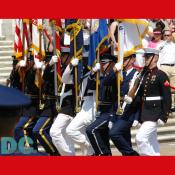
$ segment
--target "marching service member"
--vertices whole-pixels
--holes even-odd
[[[155,49],[150,48],[146,48],[145,51],[145,65],[147,68],[147,70],[144,75],[141,81],[140,87],[136,96],[136,98],[140,98],[140,104],[139,102],[138,108],[140,108],[140,118],[141,126],[136,136],[136,141],[138,148],[139,154],[142,155],[156,156],[160,155],[159,144],[157,140],[157,126],[158,124],[163,125],[167,122],[169,114],[171,107],[171,93],[169,85],[169,80],[166,74],[162,71],[157,68],[157,62],[159,58],[159,51]]]
[[[109,135],[108,130],[109,132],[108,124],[112,117],[113,118],[114,113],[116,110],[117,89],[116,84],[116,75],[115,70],[117,69],[121,69],[122,65],[120,63],[116,63],[116,69],[114,68],[113,70],[114,65],[116,61],[116,57],[109,55],[104,55],[100,57],[101,66],[100,66],[102,71],[101,72],[100,79],[99,98],[99,104],[97,116],[95,121],[87,127],[86,132],[92,146],[95,152],[95,155],[112,155],[110,148],[109,141]],[[94,81],[96,81],[95,79],[94,77]]]
[[[92,123],[95,119],[96,110],[95,97],[95,84],[93,84],[93,80],[91,80],[91,75],[89,71],[84,71],[84,75],[82,78],[81,90],[80,94],[81,98],[81,101],[83,101],[82,108],[81,106],[81,111],[77,113],[75,117],[71,122],[66,129],[66,132],[68,135],[74,142],[75,143],[79,145],[82,151],[82,155],[91,155],[93,154],[93,150],[90,144],[86,134],[86,129],[88,125]],[[96,65],[93,69],[93,71],[94,73],[100,69],[99,65]]]
[[[52,142],[51,135],[50,137],[49,131],[53,122],[53,118],[57,115],[56,106],[56,98],[54,92],[54,63],[57,62],[57,57],[53,56],[52,58],[52,53],[46,53],[46,57],[43,63],[42,61],[40,65],[36,65],[38,69],[42,69],[43,73],[42,80],[43,82],[41,86],[42,86],[42,97],[40,107],[40,113],[39,118],[36,124],[33,129],[33,133],[36,139],[38,139],[38,140],[43,147],[44,147],[45,151],[51,155],[59,155],[59,154]]]
[[[25,137],[26,139],[26,145],[27,143],[27,136],[28,136],[32,139],[34,143],[33,147],[37,150],[37,142],[33,134],[32,130],[38,119],[39,111],[39,98],[38,93],[39,95],[39,90],[35,83],[36,68],[35,70],[34,65],[33,55],[31,55],[28,59],[27,64],[26,66],[26,62],[23,60],[19,61],[17,65],[17,67],[24,68],[26,68],[24,79],[24,93],[31,98],[32,104],[22,109],[22,115],[14,130],[14,136],[16,141],[18,142],[20,138]]]
[[[69,136],[67,135],[66,130],[67,127],[72,120],[75,115],[75,98],[74,91],[73,76],[72,69],[73,71],[73,66],[77,66],[78,62],[77,58],[73,59],[70,64],[70,56],[69,58],[70,53],[70,49],[66,47],[62,47],[61,62],[62,60],[62,68],[64,71],[62,77],[62,84],[63,82],[62,89],[60,95],[60,106],[61,108],[58,115],[55,119],[50,130],[50,134],[52,138],[52,140],[55,146],[61,155],[65,156],[68,155],[75,155],[74,145],[73,142]]]
[[[139,154],[134,150],[132,149],[131,136],[131,127],[136,124],[137,124],[138,116],[139,113],[138,113],[137,109],[135,110],[132,105],[130,106],[127,105],[124,109],[122,116],[115,116],[115,120],[113,120],[112,126],[109,131],[110,138],[111,138],[114,144],[117,148],[122,154],[124,156],[135,156]],[[132,79],[138,75],[138,73],[133,67],[134,64],[136,59],[136,55],[134,54],[133,54],[126,57],[124,58],[123,71],[123,81],[121,85],[121,98],[123,98],[123,100],[121,100],[121,103],[125,104],[126,102],[125,103],[126,98],[124,98],[128,92],[132,85]]]

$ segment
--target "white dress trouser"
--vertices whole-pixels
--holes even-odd
[[[157,138],[157,122],[147,121],[141,125],[141,126],[136,136],[136,141],[139,153],[140,153],[140,155],[157,156],[161,155],[160,154],[159,144]]]
[[[66,128],[70,123],[73,118],[71,116],[60,113],[56,118],[50,130],[50,135],[52,139],[52,141],[55,146],[61,155],[66,156],[71,156],[75,155],[74,143],[73,142],[70,137],[66,134]]]
[[[82,155],[90,155],[94,153],[86,134],[86,127],[92,123],[95,119],[95,112],[96,108],[95,103],[95,94],[94,92],[94,96],[89,96],[84,98],[86,98],[84,102],[81,110],[75,117],[71,122],[66,129],[66,132],[71,138],[75,143],[79,145],[82,151]]]

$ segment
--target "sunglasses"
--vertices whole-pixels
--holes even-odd
[[[168,37],[172,35],[166,35],[167,34],[163,35]]]

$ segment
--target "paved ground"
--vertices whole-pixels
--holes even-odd
[[[168,142],[160,143],[160,146],[161,156],[175,156],[175,139],[174,141]],[[113,156],[121,156],[121,153],[114,147],[111,148]],[[78,149],[77,154],[79,157],[81,154],[81,153]],[[135,144],[133,147],[136,151],[137,149],[136,145]]]
[[[161,156],[175,156],[175,141],[171,142],[160,143],[160,146]],[[112,151],[113,155],[117,155],[115,156],[122,155],[116,150],[118,149],[112,148]],[[137,150],[136,146],[134,146],[134,149]]]

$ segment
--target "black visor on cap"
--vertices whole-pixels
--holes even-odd
[[[146,59],[150,57],[156,55],[153,53],[145,53],[144,56]]]
[[[113,61],[109,59],[104,59],[100,61],[102,62],[101,63],[105,64]]]
[[[117,60],[118,59],[114,56],[109,54],[103,54],[105,55],[101,55],[100,60],[100,62],[106,64],[104,63],[112,62],[116,62]]]

